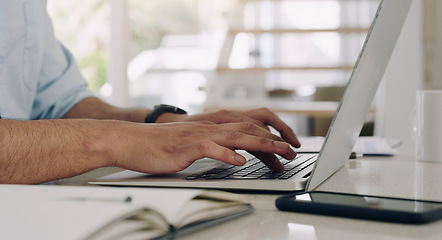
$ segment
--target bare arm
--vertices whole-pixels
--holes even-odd
[[[103,158],[99,158],[99,153],[93,143],[97,141],[101,133],[100,127],[93,121],[76,120],[71,121],[63,120],[46,120],[32,121],[10,120],[0,120],[0,183],[36,183],[69,177],[80,174],[99,167],[108,165]]]
[[[91,98],[87,98],[81,101],[72,108],[64,117],[65,119],[72,118],[79,118],[102,119],[107,119],[120,120],[134,122],[144,122],[145,116],[151,111],[147,109],[135,108],[121,108],[115,107],[104,102],[97,98],[93,97]]]
[[[117,119],[142,123],[149,110],[145,109],[126,109],[114,107],[101,101],[97,98],[87,98],[77,104],[63,118],[82,118],[84,119],[59,120],[20,121],[16,120],[0,120],[0,183],[37,183],[74,176],[97,168],[111,165],[108,158],[103,157],[103,150],[97,143],[103,138],[110,134],[103,129],[112,128],[108,123],[91,119]]]

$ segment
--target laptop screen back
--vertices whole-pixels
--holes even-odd
[[[377,12],[367,36],[364,44],[347,85],[343,96],[328,132],[317,162],[310,179],[307,184],[307,191],[311,191],[345,164],[350,155],[355,142],[359,135],[378,88],[396,44],[410,7],[412,0],[383,0],[380,4]]]

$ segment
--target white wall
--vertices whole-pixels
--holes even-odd
[[[414,0],[408,17],[386,72],[379,94],[379,100],[377,104],[378,116],[376,130],[376,134],[388,138],[398,138],[404,141],[400,149],[400,154],[404,154],[414,156],[414,144],[411,137],[410,124],[412,114],[415,104],[415,94],[416,90],[422,88],[423,82],[423,69],[422,64],[423,60],[422,55],[423,51],[422,44],[422,0]]]
[[[424,30],[424,39],[425,76],[425,84],[424,88],[429,89],[442,89],[442,20],[442,1],[438,0],[425,0],[423,3],[423,15],[425,27]]]

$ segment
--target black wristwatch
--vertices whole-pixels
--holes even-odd
[[[184,110],[180,108],[174,106],[163,104],[159,105],[154,106],[154,108],[146,117],[144,121],[146,123],[155,123],[157,119],[162,113],[166,112],[178,114],[186,114],[188,113]]]

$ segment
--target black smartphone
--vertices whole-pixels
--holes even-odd
[[[427,201],[411,199],[395,198],[363,195],[339,193],[315,191],[314,192],[302,193],[280,197],[276,201],[277,208],[283,211],[287,211],[344,217],[383,221],[392,222],[414,224],[420,224],[435,221],[442,218],[442,202]]]

